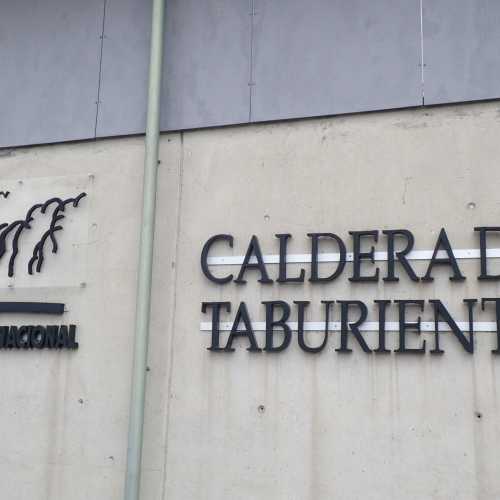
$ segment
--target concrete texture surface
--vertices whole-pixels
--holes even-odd
[[[475,355],[468,355],[450,335],[443,334],[444,356],[367,355],[352,341],[352,355],[336,354],[337,334],[332,334],[326,349],[316,356],[302,352],[294,341],[284,353],[249,353],[243,340],[235,342],[235,353],[209,353],[210,335],[200,331],[200,321],[210,320],[200,309],[202,301],[229,300],[235,306],[245,300],[255,322],[264,320],[263,300],[311,300],[307,320],[321,319],[321,299],[442,299],[458,319],[465,320],[462,298],[498,296],[498,284],[477,282],[478,261],[459,262],[467,281],[450,283],[446,270],[437,271],[433,283],[349,283],[350,264],[340,279],[328,284],[259,284],[250,271],[247,284],[214,285],[203,276],[198,262],[204,241],[216,233],[232,233],[236,242],[231,252],[222,245],[213,255],[243,255],[252,233],[258,236],[265,254],[278,253],[277,233],[291,232],[290,253],[309,252],[308,232],[334,232],[347,239],[348,230],[407,228],[414,232],[418,249],[431,249],[441,227],[446,227],[454,248],[478,248],[474,225],[499,225],[500,106],[496,102],[188,132],[162,136],[153,291],[152,323],[146,415],[142,493],[144,499],[374,500],[425,499],[496,500],[500,495],[500,457],[499,359],[490,353],[496,342],[494,333],[477,333]],[[73,219],[83,252],[79,254],[78,278],[71,279],[71,263],[58,256],[46,274],[0,282],[2,300],[55,300],[67,303],[66,321],[79,325],[79,351],[0,352],[3,385],[0,418],[0,480],[8,500],[119,500],[123,494],[141,196],[142,142],[141,137],[3,151],[0,161],[0,179],[15,190],[15,181],[51,177],[87,180],[90,196],[83,217]],[[485,311],[480,319],[494,321],[493,311]],[[270,265],[270,278],[277,278],[277,265]],[[393,347],[397,334],[390,333],[387,342]],[[368,333],[367,341],[374,345],[376,333]],[[24,318],[2,317],[14,324]],[[421,319],[433,319],[427,309]]]

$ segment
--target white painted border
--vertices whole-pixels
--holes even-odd
[[[241,265],[244,260],[244,256],[229,256],[209,257],[207,261],[209,265]],[[456,259],[480,259],[480,249],[457,249],[452,251]],[[430,260],[434,250],[415,250],[406,255],[407,260]],[[311,253],[307,254],[291,254],[287,256],[286,262],[291,263],[311,263]],[[338,262],[340,257],[340,253],[320,253],[318,257],[318,262]],[[272,254],[263,256],[264,263],[269,264],[279,264],[279,255]],[[500,248],[487,249],[487,257],[496,258],[500,258]],[[374,252],[374,261],[387,261],[387,252]],[[446,251],[438,251],[437,258],[443,258],[447,257]],[[350,263],[353,259],[353,253],[347,253],[346,260]],[[257,263],[255,257],[251,257],[250,263]]]
[[[497,327],[496,322],[474,322],[474,332],[496,332]],[[325,321],[313,321],[309,322],[304,322],[304,331],[324,332],[325,326]],[[364,322],[359,328],[361,331],[378,332],[379,326],[379,322]],[[434,332],[434,321],[428,321],[426,322],[421,322],[421,332]],[[392,332],[399,331],[399,322],[385,322],[385,331]],[[266,327],[266,322],[253,322],[252,327],[254,331],[265,331]],[[207,332],[212,332],[212,322],[200,322],[200,331]],[[329,331],[340,331],[342,323],[329,321]],[[220,322],[219,327],[220,331],[230,331],[232,326],[232,322]],[[448,324],[444,322],[439,322],[439,331],[446,332],[451,330]],[[458,327],[463,331],[468,332],[469,322],[457,322]],[[286,322],[293,331],[297,331],[298,322]]]

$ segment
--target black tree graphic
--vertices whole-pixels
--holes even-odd
[[[17,220],[9,224],[7,223],[0,224],[0,260],[7,252],[7,237],[13,232],[11,253],[9,261],[8,272],[9,277],[14,276],[15,265],[15,261],[19,251],[19,240],[24,230],[31,229],[31,223],[35,220],[35,215],[38,210],[44,215],[48,208],[53,205],[54,207],[49,228],[47,230],[36,244],[33,250],[33,254],[28,263],[28,273],[33,275],[33,271],[40,272],[42,268],[44,260],[44,253],[46,244],[49,239],[52,244],[52,253],[57,253],[58,249],[58,244],[55,232],[63,230],[62,221],[65,217],[64,212],[67,205],[71,205],[76,208],[81,200],[87,194],[83,192],[76,197],[64,200],[57,198],[52,198],[42,203],[33,205],[28,211],[24,219]]]

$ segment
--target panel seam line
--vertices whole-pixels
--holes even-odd
[[[176,219],[176,237],[174,251],[173,283],[171,291],[172,303],[172,308],[170,322],[170,334],[169,351],[168,355],[169,363],[167,375],[167,390],[165,408],[165,415],[163,425],[163,430],[165,438],[164,460],[163,465],[162,488],[161,498],[166,498],[168,470],[169,442],[171,410],[171,396],[172,392],[174,371],[173,367],[174,363],[175,328],[177,317],[177,293],[180,239],[181,219],[181,214],[183,198],[184,156],[184,133],[180,131],[180,148],[178,190],[178,195]]]
[[[251,11],[249,16],[250,18],[250,43],[249,80],[248,84],[249,88],[249,109],[248,122],[252,122],[252,110],[253,88],[254,84],[253,79],[253,57],[254,35],[254,28],[255,6],[255,0],[250,0],[250,5]]]
[[[100,106],[101,84],[102,76],[102,63],[103,55],[104,35],[106,14],[107,0],[104,0],[103,5],[103,14],[102,25],[100,49],[99,62],[98,83],[96,105],[96,112],[94,128],[94,139],[98,138],[97,137],[97,131],[99,114]]]
[[[425,66],[424,57],[424,40],[423,17],[423,0],[420,0],[420,35],[421,41],[420,39],[421,59],[420,63],[421,67],[421,87],[422,101],[422,105],[425,106],[425,97],[424,74],[424,70]]]

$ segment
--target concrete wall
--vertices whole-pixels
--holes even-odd
[[[261,300],[312,300],[307,320],[321,320],[321,299],[441,298],[459,320],[466,320],[462,298],[497,296],[497,283],[478,283],[478,260],[460,261],[466,282],[450,283],[446,269],[436,272],[434,283],[416,285],[403,278],[399,283],[351,284],[349,264],[340,279],[327,285],[258,284],[250,271],[247,285],[212,285],[200,272],[199,258],[203,242],[216,233],[232,233],[235,239],[234,255],[244,255],[251,234],[258,235],[265,254],[277,254],[276,232],[292,233],[291,253],[308,253],[307,232],[334,232],[347,239],[347,230],[405,227],[414,231],[419,249],[431,249],[441,226],[445,226],[455,248],[477,248],[475,225],[498,225],[498,209],[500,108],[497,103],[481,104],[371,114],[163,135],[162,139],[153,294],[153,308],[145,434],[143,489],[144,499],[419,499],[498,499],[500,492],[498,445],[500,441],[499,358],[491,356],[495,333],[477,333],[475,355],[466,354],[452,335],[443,334],[444,356],[367,355],[352,341],[352,355],[337,354],[338,334],[332,333],[327,348],[320,355],[307,355],[293,342],[283,354],[247,353],[243,339],[235,343],[235,353],[209,353],[210,335],[200,331],[202,300],[231,300],[234,308],[244,299],[255,322],[265,320]],[[8,500],[120,499],[123,492],[141,193],[142,138],[132,138],[2,151],[0,177],[11,191],[3,213],[6,220],[15,214],[9,207],[25,185],[23,199],[35,201],[42,178],[53,178],[54,190],[85,188],[88,202],[76,210],[59,255],[49,260],[43,272],[28,278],[22,267],[12,280],[2,275],[2,300],[53,300],[67,303],[64,321],[79,325],[79,351],[0,351],[2,388],[0,479]],[[2,323],[21,324],[26,318],[2,315]],[[477,319],[493,322],[493,313],[486,311]],[[396,334],[388,334],[390,348],[396,345]],[[74,267],[64,256],[75,251]],[[225,256],[231,252],[222,246],[214,252]],[[272,279],[277,277],[276,265],[268,267]],[[368,343],[376,345],[375,333],[368,333]],[[421,319],[432,320],[429,308]]]

